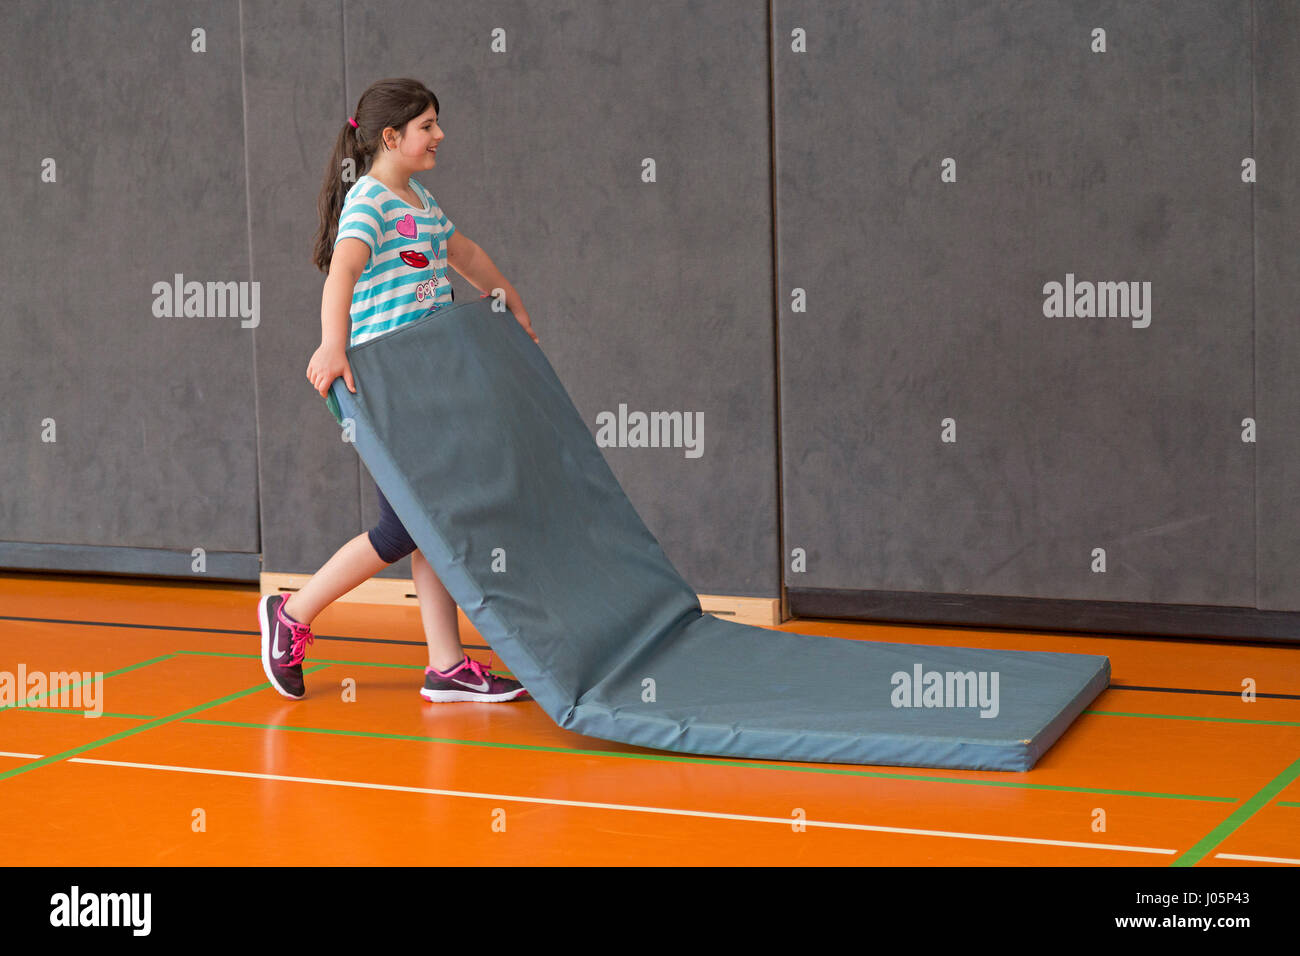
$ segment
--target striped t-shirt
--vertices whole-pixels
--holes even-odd
[[[423,201],[423,208],[413,207],[368,174],[360,177],[347,193],[340,216],[335,245],[343,238],[361,239],[372,252],[354,288],[350,312],[351,318],[350,347],[392,330],[419,317],[431,307],[452,302],[451,285],[446,276],[447,263],[446,242],[456,229],[445,216],[430,192],[413,177],[407,183]]]

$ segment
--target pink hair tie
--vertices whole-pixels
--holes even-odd
[[[359,128],[355,120],[349,116],[348,121],[354,129]]]

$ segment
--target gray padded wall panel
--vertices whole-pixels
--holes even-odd
[[[193,549],[251,554],[258,550],[256,458],[251,334],[238,315],[155,316],[155,282],[248,282],[238,6],[217,0],[182,5],[156,2],[6,3],[0,58],[4,90],[0,119],[8,133],[0,143],[8,186],[0,248],[7,278],[0,296],[0,377],[5,383],[0,443],[0,540],[91,547],[71,550],[85,558],[97,546],[168,550],[157,570],[175,573]],[[42,442],[43,419],[55,420],[57,442]],[[193,52],[191,30],[205,30],[206,52]],[[56,162],[57,182],[42,181],[46,159]]]
[[[373,492],[353,446],[341,440],[341,432],[306,378],[306,368],[321,339],[321,299],[325,277],[310,261],[318,222],[316,202],[336,136],[351,110],[343,91],[343,17],[339,2],[297,1],[243,3],[248,152],[250,157],[251,221],[254,273],[262,283],[265,320],[257,331],[258,422],[262,504],[263,571],[312,574],[363,527],[362,499]]]
[[[772,307],[767,8],[763,1],[659,4],[569,2],[473,4],[345,1],[348,109],[374,79],[407,75],[423,79],[439,97],[445,138],[434,169],[420,177],[458,229],[481,246],[520,293],[544,350],[594,434],[602,410],[702,412],[704,455],[686,459],[683,448],[604,448],[607,462],[674,564],[698,592],[774,597],[778,590]],[[657,183],[641,182],[643,158],[656,159]],[[457,302],[479,294],[453,273]],[[491,52],[492,30],[505,30],[507,53]],[[374,521],[373,491],[365,484],[362,515]]]
[[[110,567],[115,546],[147,574],[200,547],[239,568],[264,549],[266,571],[310,572],[376,518],[372,481],[302,375],[319,340],[321,275],[308,263],[322,169],[336,133],[366,84],[380,76],[419,75],[441,95],[448,146],[424,181],[464,233],[479,241],[525,297],[546,352],[593,432],[601,410],[702,411],[706,455],[687,460],[678,449],[604,448],[604,455],[669,556],[698,591],[771,596],[777,592],[767,8],[763,2],[659,5],[652,21],[637,5],[357,3],[346,0],[11,3],[0,61],[14,185],[1,247],[11,279],[0,294],[0,372],[9,384],[0,429],[0,554],[35,553],[33,566]],[[788,575],[790,585],[1300,609],[1300,492],[1297,194],[1299,7],[1283,0],[1074,5],[1057,3],[773,4],[786,544],[810,551],[809,573]],[[1081,280],[1152,281],[1154,317],[1146,330],[1112,319],[1043,319],[1041,286],[1070,272]],[[239,317],[154,318],[152,285],[180,273],[191,282],[259,282],[259,327],[241,329]],[[1239,440],[1244,417],[1259,419],[1259,449]],[[809,53],[790,53],[792,27],[809,30]],[[1259,184],[1240,182],[1241,159],[1259,160]],[[938,442],[941,418],[957,419],[958,443]],[[809,312],[790,313],[789,291],[808,289]],[[958,183],[938,182],[940,160],[958,161]],[[1095,26],[1106,27],[1109,53],[1087,50]],[[1107,574],[1089,571],[1092,547],[1107,548]],[[658,183],[639,181],[643,157],[656,158]],[[487,47],[495,27],[507,30],[508,55]],[[42,419],[58,422],[58,443],[40,442]],[[44,158],[58,162],[58,183],[39,181]],[[206,52],[191,51],[193,28],[205,30]],[[477,294],[455,275],[458,300]],[[409,560],[383,573],[409,577]]]
[[[1242,443],[1240,421],[1253,413],[1251,187],[1240,180],[1240,163],[1251,150],[1251,10],[1241,2],[1059,3],[775,3],[774,13],[783,475],[787,549],[807,549],[808,570],[788,575],[789,586],[1253,606],[1255,598],[1254,446]],[[1066,281],[1069,272],[1080,282],[1151,282],[1151,325],[1135,329],[1130,318],[1044,317],[1044,283]],[[1093,28],[1107,30],[1108,53],[1090,53]],[[806,29],[808,53],[789,49],[794,28]],[[807,289],[807,313],[791,312],[794,288]],[[941,163],[956,160],[957,182],[940,181]],[[956,443],[941,442],[941,422],[955,419]],[[1092,571],[1095,548],[1106,549],[1106,573]]]
[[[1255,189],[1257,410],[1260,430],[1258,449],[1259,608],[1279,610],[1300,610],[1300,491],[1300,335],[1300,151],[1300,6],[1291,0],[1258,0],[1255,6],[1256,40],[1255,149],[1260,174]]]

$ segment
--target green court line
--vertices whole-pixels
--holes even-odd
[[[572,748],[467,740],[363,731],[357,731],[197,719],[186,722],[206,725],[278,730],[495,748],[504,749],[616,758],[780,771],[813,773],[916,782],[932,782],[1020,789],[1173,799],[1227,803],[1236,803],[1238,798],[1200,795],[1175,794],[1059,785],[1031,784],[1009,781],[990,781],[826,767],[776,766],[737,759],[717,759]]]
[[[1208,834],[1170,865],[1176,867],[1191,867],[1200,861],[1300,775],[1300,759],[1297,759],[1253,796],[1234,811]]]
[[[103,674],[101,678],[105,679],[173,658],[176,654],[168,653],[148,660],[123,667]],[[38,701],[47,695],[49,691],[24,698],[28,706],[33,701]],[[11,710],[26,709],[26,705],[21,707],[17,703],[0,706],[0,710]],[[66,686],[70,689],[80,686],[84,681],[78,681]],[[80,671],[73,671],[73,673],[80,673]]]
[[[181,722],[208,726],[296,732],[433,743],[589,756],[661,761],[682,764],[696,764],[792,772],[805,772],[917,782],[934,782],[1047,791],[1230,803],[1236,803],[1238,798],[1083,787],[965,779],[823,767],[774,766],[735,759],[730,760],[570,748],[434,737],[383,732],[301,727],[285,725],[193,718]],[[125,718],[152,720],[148,715],[105,715]],[[50,713],[80,714],[82,711],[46,709]]]
[[[1108,716],[1131,717],[1176,720],[1235,723],[1253,725],[1264,725],[1300,727],[1300,721],[1264,720],[1257,719],[1206,717],[1198,716],[1098,711],[1086,710],[1084,714]]]
[[[327,728],[310,728],[200,719],[185,719],[183,714],[161,719],[166,723],[181,718],[182,722],[213,726],[223,726],[400,740],[628,759],[653,760],[664,762],[827,774],[902,781],[948,783],[1042,791],[1186,800],[1205,802],[1236,803],[1239,798],[1073,786],[978,780],[824,767],[775,766],[736,759],[717,759],[529,745],[363,731],[350,731]],[[1148,718],[1300,726],[1300,722],[1274,721],[1098,711],[1086,711],[1082,713],[1101,716],[1127,716]],[[425,665],[327,659],[315,659],[313,667],[303,673],[312,673],[327,666],[342,665],[423,670]],[[228,657],[260,660],[260,654],[182,650],[122,670],[127,670],[178,655]],[[146,715],[105,715],[126,718],[154,720]],[[57,713],[81,713],[81,711],[64,711],[42,708]],[[122,733],[134,733],[150,728],[144,727]],[[48,760],[63,758],[56,755]]]
[[[37,759],[21,766],[0,773],[0,782],[35,769],[55,763],[99,747],[146,731],[172,722],[181,721],[193,714],[260,692],[272,689],[265,680],[256,686],[198,705],[165,717],[153,719],[143,725],[118,732],[56,754]],[[304,669],[304,674],[325,668],[330,665],[323,664],[310,670]]]
[[[1038,790],[1230,803],[1236,803],[1238,798],[1179,794],[1012,782],[959,779],[921,775],[822,767],[777,766],[733,760],[570,748],[458,739],[382,732],[303,727],[195,718],[183,722],[208,726],[296,732],[482,747],[514,750],[667,762],[681,764],[695,764],[752,769],[815,773],[919,782],[932,782]]]
[[[1300,802],[1280,801],[1275,805],[1279,807],[1300,808]]]

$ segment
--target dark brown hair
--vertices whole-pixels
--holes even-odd
[[[372,158],[382,144],[381,133],[390,126],[403,134],[407,124],[432,106],[436,114],[441,111],[434,93],[418,80],[398,78],[374,82],[361,96],[352,117],[358,125],[356,129],[345,119],[328,163],[318,201],[320,225],[311,262],[323,272],[328,273],[344,199],[354,180],[343,178],[345,161],[351,159],[351,172],[358,178],[369,170]]]

